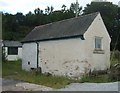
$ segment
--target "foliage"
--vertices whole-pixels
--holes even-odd
[[[16,13],[15,15],[7,13],[4,13],[3,16],[3,21],[2,19],[3,25],[3,41],[4,39],[11,40],[21,40],[36,26],[45,24],[58,21],[75,17],[76,13],[76,10],[80,16],[81,13],[84,13],[82,15],[91,13],[96,12],[100,12],[104,22],[106,26],[111,38],[112,38],[111,45],[111,50],[115,49],[113,48],[120,50],[120,29],[119,30],[120,22],[120,8],[116,5],[115,5],[110,2],[91,2],[91,4],[87,4],[87,5],[82,12],[82,7],[78,4],[76,3],[71,3],[70,7],[69,8],[65,5],[63,4],[61,8],[61,10],[54,10],[54,7],[52,6],[49,7],[48,5],[45,9],[46,10],[41,10],[40,8],[36,8],[33,13],[31,11],[25,15],[24,15],[21,13]],[[78,5],[78,10],[75,9],[76,4]],[[117,38],[118,36],[119,38]]]
[[[112,66],[111,66],[109,74],[109,77],[111,80],[120,81],[120,63],[118,63],[116,64]]]
[[[113,51],[111,54],[112,58],[111,59],[111,64],[109,73],[109,77],[111,80],[115,80],[120,81],[120,51],[116,50],[117,51]]]
[[[92,76],[88,76],[86,75],[81,78],[80,82],[82,83],[86,82],[95,83],[103,83],[112,82],[109,78],[107,74],[103,74],[103,75]]]
[[[3,78],[14,79],[23,81],[27,82],[32,83],[43,85],[54,88],[60,88],[64,87],[69,84],[73,82],[74,82],[74,80],[70,80],[70,79],[64,77],[54,76],[48,76],[41,74],[37,74],[37,75],[33,73],[29,72],[27,72],[21,69],[21,62],[19,59],[18,61],[4,62],[3,61],[2,68],[2,74]]]
[[[80,4],[77,3],[71,3],[70,10],[71,11],[76,14],[77,13],[79,15],[81,13],[82,7],[78,5]],[[77,5],[77,9],[76,7]]]
[[[54,8],[52,5],[51,7],[47,6],[48,7],[44,10],[46,11],[39,9],[41,8],[36,8],[33,14],[31,11],[25,15],[22,15],[24,14],[19,12],[14,15],[13,14],[5,13],[2,14],[3,18],[2,20],[3,24],[3,35],[2,33],[3,37],[3,40],[21,40],[36,26],[43,25],[49,23],[58,21],[71,18],[74,17],[75,17],[75,13],[71,10],[70,11],[71,7],[70,5],[70,9],[67,9],[67,8],[64,4],[61,9],[61,10],[52,11],[54,10]],[[81,11],[81,9],[78,10]]]
[[[109,82],[113,82],[118,81],[116,79],[112,79],[110,76],[114,75],[110,73],[112,72],[109,71],[113,71],[113,69],[109,69],[109,70],[98,71],[94,71],[88,74],[89,75],[85,75],[81,78],[80,82],[83,82],[81,83],[85,82],[98,83],[104,83]],[[115,71],[115,70],[114,69],[114,71]]]
[[[116,50],[117,51],[112,51],[111,54],[111,66],[113,66],[118,63],[120,63],[120,51]]]

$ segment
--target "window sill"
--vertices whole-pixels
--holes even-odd
[[[104,54],[106,52],[104,50],[96,49],[92,52],[95,54]]]

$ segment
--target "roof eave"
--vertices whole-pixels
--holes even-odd
[[[79,37],[80,38],[83,40],[85,40],[84,35],[76,35],[74,36],[63,37],[57,38],[51,38],[47,39],[35,40],[25,41],[21,41],[21,43],[25,43],[36,42],[45,41],[56,40],[67,39]]]

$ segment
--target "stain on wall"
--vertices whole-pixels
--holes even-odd
[[[41,50],[40,59],[42,60],[40,60],[41,65],[40,65],[42,69],[42,73],[44,73],[48,72],[52,74],[53,75],[64,76],[72,78],[80,78],[81,76],[82,75],[87,72],[90,69],[87,69],[87,71],[86,70],[85,68],[88,68],[89,65],[88,61],[87,60],[86,58],[85,60],[84,44],[84,40],[81,40],[80,38],[76,38],[74,39],[58,40],[52,41],[40,42],[40,52]]]

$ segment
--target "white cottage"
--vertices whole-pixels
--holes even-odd
[[[3,52],[5,53],[5,56],[8,61],[14,61],[22,58],[22,44],[18,41],[12,41],[4,40],[6,41],[2,41]]]
[[[101,17],[100,13],[93,13],[91,14],[85,15],[74,18],[64,20],[40,26],[35,27],[24,39],[22,42],[23,44],[23,50],[22,65],[22,69],[24,69],[28,71],[35,68],[39,68],[41,69],[41,73],[49,73],[53,75],[75,77],[79,78],[80,77],[84,74],[94,70],[105,70],[109,68],[110,66],[110,44],[111,40],[109,36],[108,32],[105,26]]]

